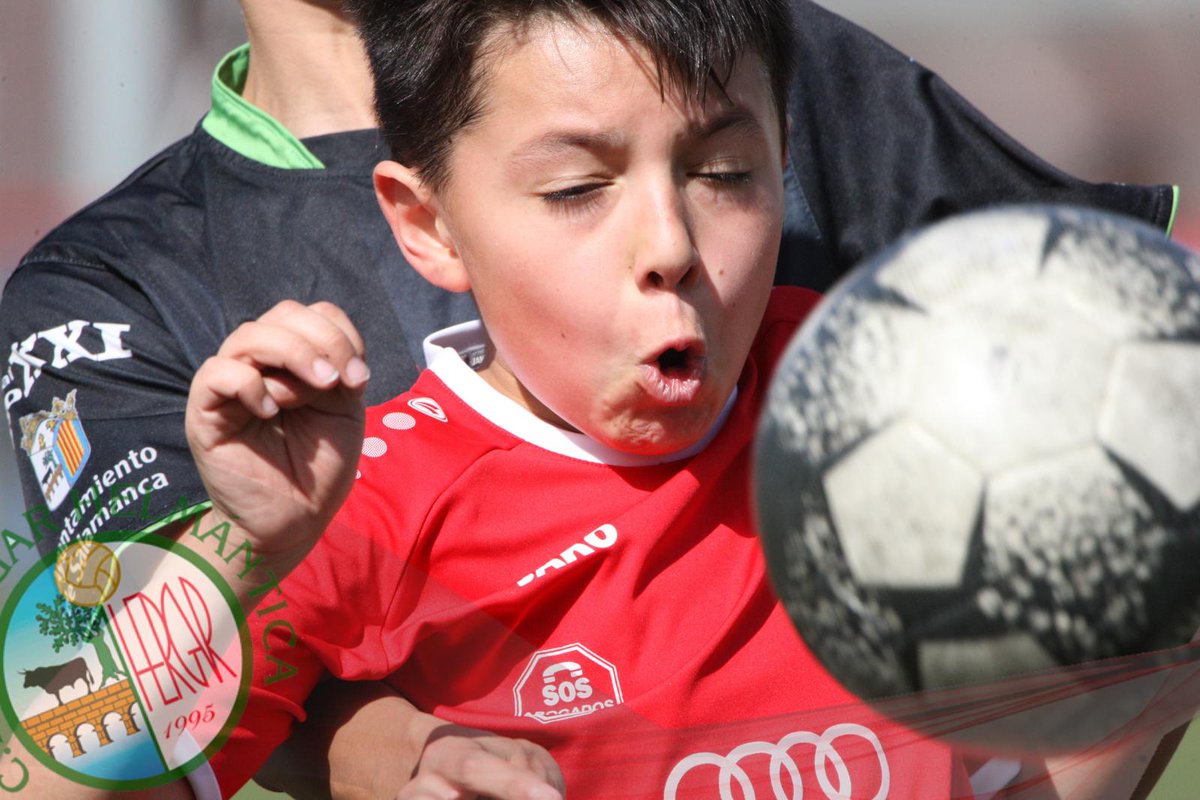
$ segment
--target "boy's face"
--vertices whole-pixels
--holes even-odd
[[[457,136],[449,161],[449,180],[431,201],[454,258],[460,259],[496,352],[481,374],[493,386],[551,423],[581,431],[611,447],[644,454],[666,453],[694,444],[711,428],[735,385],[762,316],[772,282],[781,233],[783,148],[767,76],[756,56],[744,57],[722,91],[710,85],[703,108],[662,87],[648,58],[598,28],[545,21],[492,59],[483,79],[483,114]]]

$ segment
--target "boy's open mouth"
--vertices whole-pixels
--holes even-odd
[[[693,401],[698,393],[704,376],[705,360],[702,347],[695,343],[680,344],[665,348],[655,357],[642,364],[643,387],[651,397],[665,404],[672,405],[685,404]]]

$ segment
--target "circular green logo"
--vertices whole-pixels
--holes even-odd
[[[86,786],[121,790],[141,789],[170,782],[199,767],[227,739],[245,705],[253,658],[238,601],[215,570],[187,547],[147,534],[133,540],[106,535],[78,542],[40,559],[9,596],[0,617],[0,703],[8,723],[32,755],[59,774]]]

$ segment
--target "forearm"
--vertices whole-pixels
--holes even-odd
[[[1093,749],[1082,753],[1048,757],[1042,762],[1028,762],[1008,791],[997,796],[997,800],[1127,800],[1132,797],[1157,747],[1157,740],[1128,741],[1116,746]]]
[[[306,553],[268,551],[254,544],[249,534],[237,522],[210,508],[203,513],[166,531],[165,535],[200,556],[225,582],[239,602],[244,614],[248,615],[257,607],[271,604],[279,592],[278,585],[300,562]]]
[[[137,791],[125,791],[88,787],[73,781],[51,770],[25,749],[17,738],[13,736],[4,743],[3,754],[0,758],[0,791],[23,800],[61,800],[66,797],[75,800],[106,800],[113,797],[122,800],[194,800],[195,796],[185,778],[166,785]]]
[[[1167,734],[1163,738],[1154,752],[1130,800],[1146,800],[1166,770],[1187,731],[1189,725],[1185,724]]]
[[[356,800],[360,798],[394,797],[413,776],[427,741],[443,722],[418,710],[384,684],[373,682],[349,682],[327,681],[317,688],[306,704],[308,720],[294,729],[292,735],[257,775],[258,782],[277,791],[284,791],[301,800]]]
[[[458,726],[417,710],[385,685],[377,683],[343,683],[330,681],[308,699],[309,718],[257,777],[260,783],[305,800],[332,798],[351,800],[366,798],[487,797],[499,800],[562,800],[564,789],[563,775],[547,750],[531,742]]]

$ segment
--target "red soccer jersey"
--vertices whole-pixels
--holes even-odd
[[[535,741],[548,748],[563,769],[570,798],[946,798],[960,795],[952,751],[887,721],[855,699],[824,671],[799,638],[770,587],[754,530],[748,492],[753,433],[766,388],[767,371],[817,297],[803,290],[777,289],[735,394],[713,436],[685,453],[649,458],[613,451],[536,419],[486,384],[449,347],[441,352],[409,393],[370,411],[358,480],[347,503],[309,558],[280,586],[288,607],[281,614],[299,633],[294,645],[287,625],[263,632],[265,621],[252,617],[253,641],[272,647],[256,654],[255,689],[239,730],[213,763],[226,791],[237,787],[282,739],[315,681],[324,670],[344,679],[384,679],[421,708],[456,723]],[[297,676],[277,679],[287,671],[272,656],[299,670]]]

